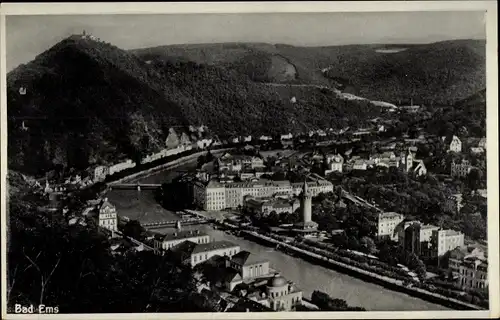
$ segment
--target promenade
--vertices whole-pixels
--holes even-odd
[[[364,280],[374,282],[392,290],[398,291],[420,298],[427,300],[434,303],[438,303],[452,308],[464,310],[484,310],[483,308],[452,298],[418,288],[404,286],[402,281],[370,272],[326,257],[315,253],[304,250],[289,244],[252,231],[242,230],[241,234],[249,236],[250,238],[259,239],[277,246],[288,249],[286,252],[292,252],[301,257],[311,258],[322,262],[330,267],[349,274],[363,279]]]

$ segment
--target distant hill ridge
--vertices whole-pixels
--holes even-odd
[[[302,47],[278,44],[245,43],[181,45],[174,45],[132,50],[132,52],[146,59],[164,59],[170,61],[192,61],[220,66],[228,66],[245,71],[247,66],[257,67],[258,72],[253,68],[248,68],[247,74],[254,80],[264,82],[290,82],[290,78],[285,80],[273,76],[279,66],[273,66],[270,58],[278,56],[295,66],[298,74],[292,83],[310,83],[326,85],[333,85],[341,78],[350,92],[374,100],[381,100],[393,103],[412,98],[416,103],[435,104],[449,104],[469,96],[485,87],[485,40],[453,40],[426,44],[404,44],[405,50],[390,54],[378,53],[376,49],[402,47],[402,45],[354,45],[311,47]],[[326,75],[320,71],[329,67],[329,71]]]

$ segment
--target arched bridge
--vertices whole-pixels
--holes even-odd
[[[110,190],[111,189],[128,190],[153,190],[161,187],[161,184],[155,184],[135,183],[118,183],[109,185]]]

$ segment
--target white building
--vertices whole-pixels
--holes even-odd
[[[452,138],[452,139],[449,146],[449,151],[451,152],[455,152],[460,153],[462,150],[462,143],[460,139],[456,136],[454,135]]]
[[[106,197],[99,208],[99,212],[98,217],[99,226],[112,231],[118,231],[118,221],[116,209],[108,200]]]
[[[259,140],[264,141],[268,141],[272,140],[272,137],[271,136],[263,135],[259,137]]]
[[[432,253],[430,254],[434,257],[440,257],[449,251],[453,250],[458,247],[464,247],[464,234],[460,232],[453,230],[433,230],[431,238],[431,247]]]
[[[116,164],[113,165],[109,167],[109,174],[112,175],[115,173],[117,173],[123,171],[127,169],[134,168],[136,165],[136,163],[129,159],[126,160],[126,161]]]
[[[333,155],[327,155],[326,158],[326,164],[327,168],[325,171],[325,175],[326,175],[332,172],[342,172],[342,170],[344,163],[344,159],[340,154],[337,154]]]
[[[362,159],[357,159],[359,160],[355,160],[352,166],[352,170],[363,170],[361,171],[367,170],[368,166],[367,161],[366,161]]]
[[[290,133],[286,134],[282,134],[280,137],[280,140],[289,140],[293,139],[293,135]]]
[[[205,139],[201,139],[197,141],[196,140],[197,147],[200,149],[205,149],[209,147],[212,144],[213,140],[208,138],[203,138]]]
[[[103,181],[109,173],[110,171],[109,167],[105,166],[97,166],[94,170],[94,181]]]
[[[396,227],[404,220],[404,215],[393,212],[387,212],[383,213],[379,213],[378,218],[377,237],[389,237],[391,240],[396,241],[398,240],[398,233],[394,231],[396,231]]]
[[[191,230],[187,231],[180,231],[173,233],[167,234],[163,239],[154,241],[154,249],[168,250],[181,243],[185,241],[190,241],[194,243],[201,244],[210,243],[210,236],[204,233],[200,233],[199,230]]]
[[[471,147],[470,149],[472,153],[476,154],[480,154],[484,153],[485,150],[481,147]]]
[[[183,262],[189,264],[193,267],[210,259],[215,256],[225,256],[230,258],[240,252],[240,246],[228,241],[223,240],[219,241],[215,241],[206,243],[202,243],[198,244],[191,241],[185,241],[170,249],[175,253],[179,253]]]
[[[288,181],[273,181],[261,179],[257,181],[229,182],[223,184],[217,181],[212,180],[206,184],[199,181],[194,183],[194,201],[201,207],[208,211],[217,211],[229,208],[236,208],[244,205],[244,200],[246,196],[252,196],[256,198],[261,198],[272,197],[277,194],[299,195],[302,191],[302,183],[291,183]],[[322,179],[318,179],[307,183],[309,189],[313,196],[317,196],[319,193],[333,192],[333,184],[326,180]]]

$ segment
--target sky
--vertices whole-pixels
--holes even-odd
[[[395,43],[427,43],[445,40],[460,39],[486,39],[484,12],[460,12],[381,12],[322,13],[196,14],[132,15],[68,15],[6,16],[6,58],[7,72],[21,64],[33,60],[36,56],[72,34],[80,33],[84,30],[123,49],[130,49],[172,44],[215,43],[226,42],[255,42],[278,43],[302,46],[318,46],[356,44]]]

